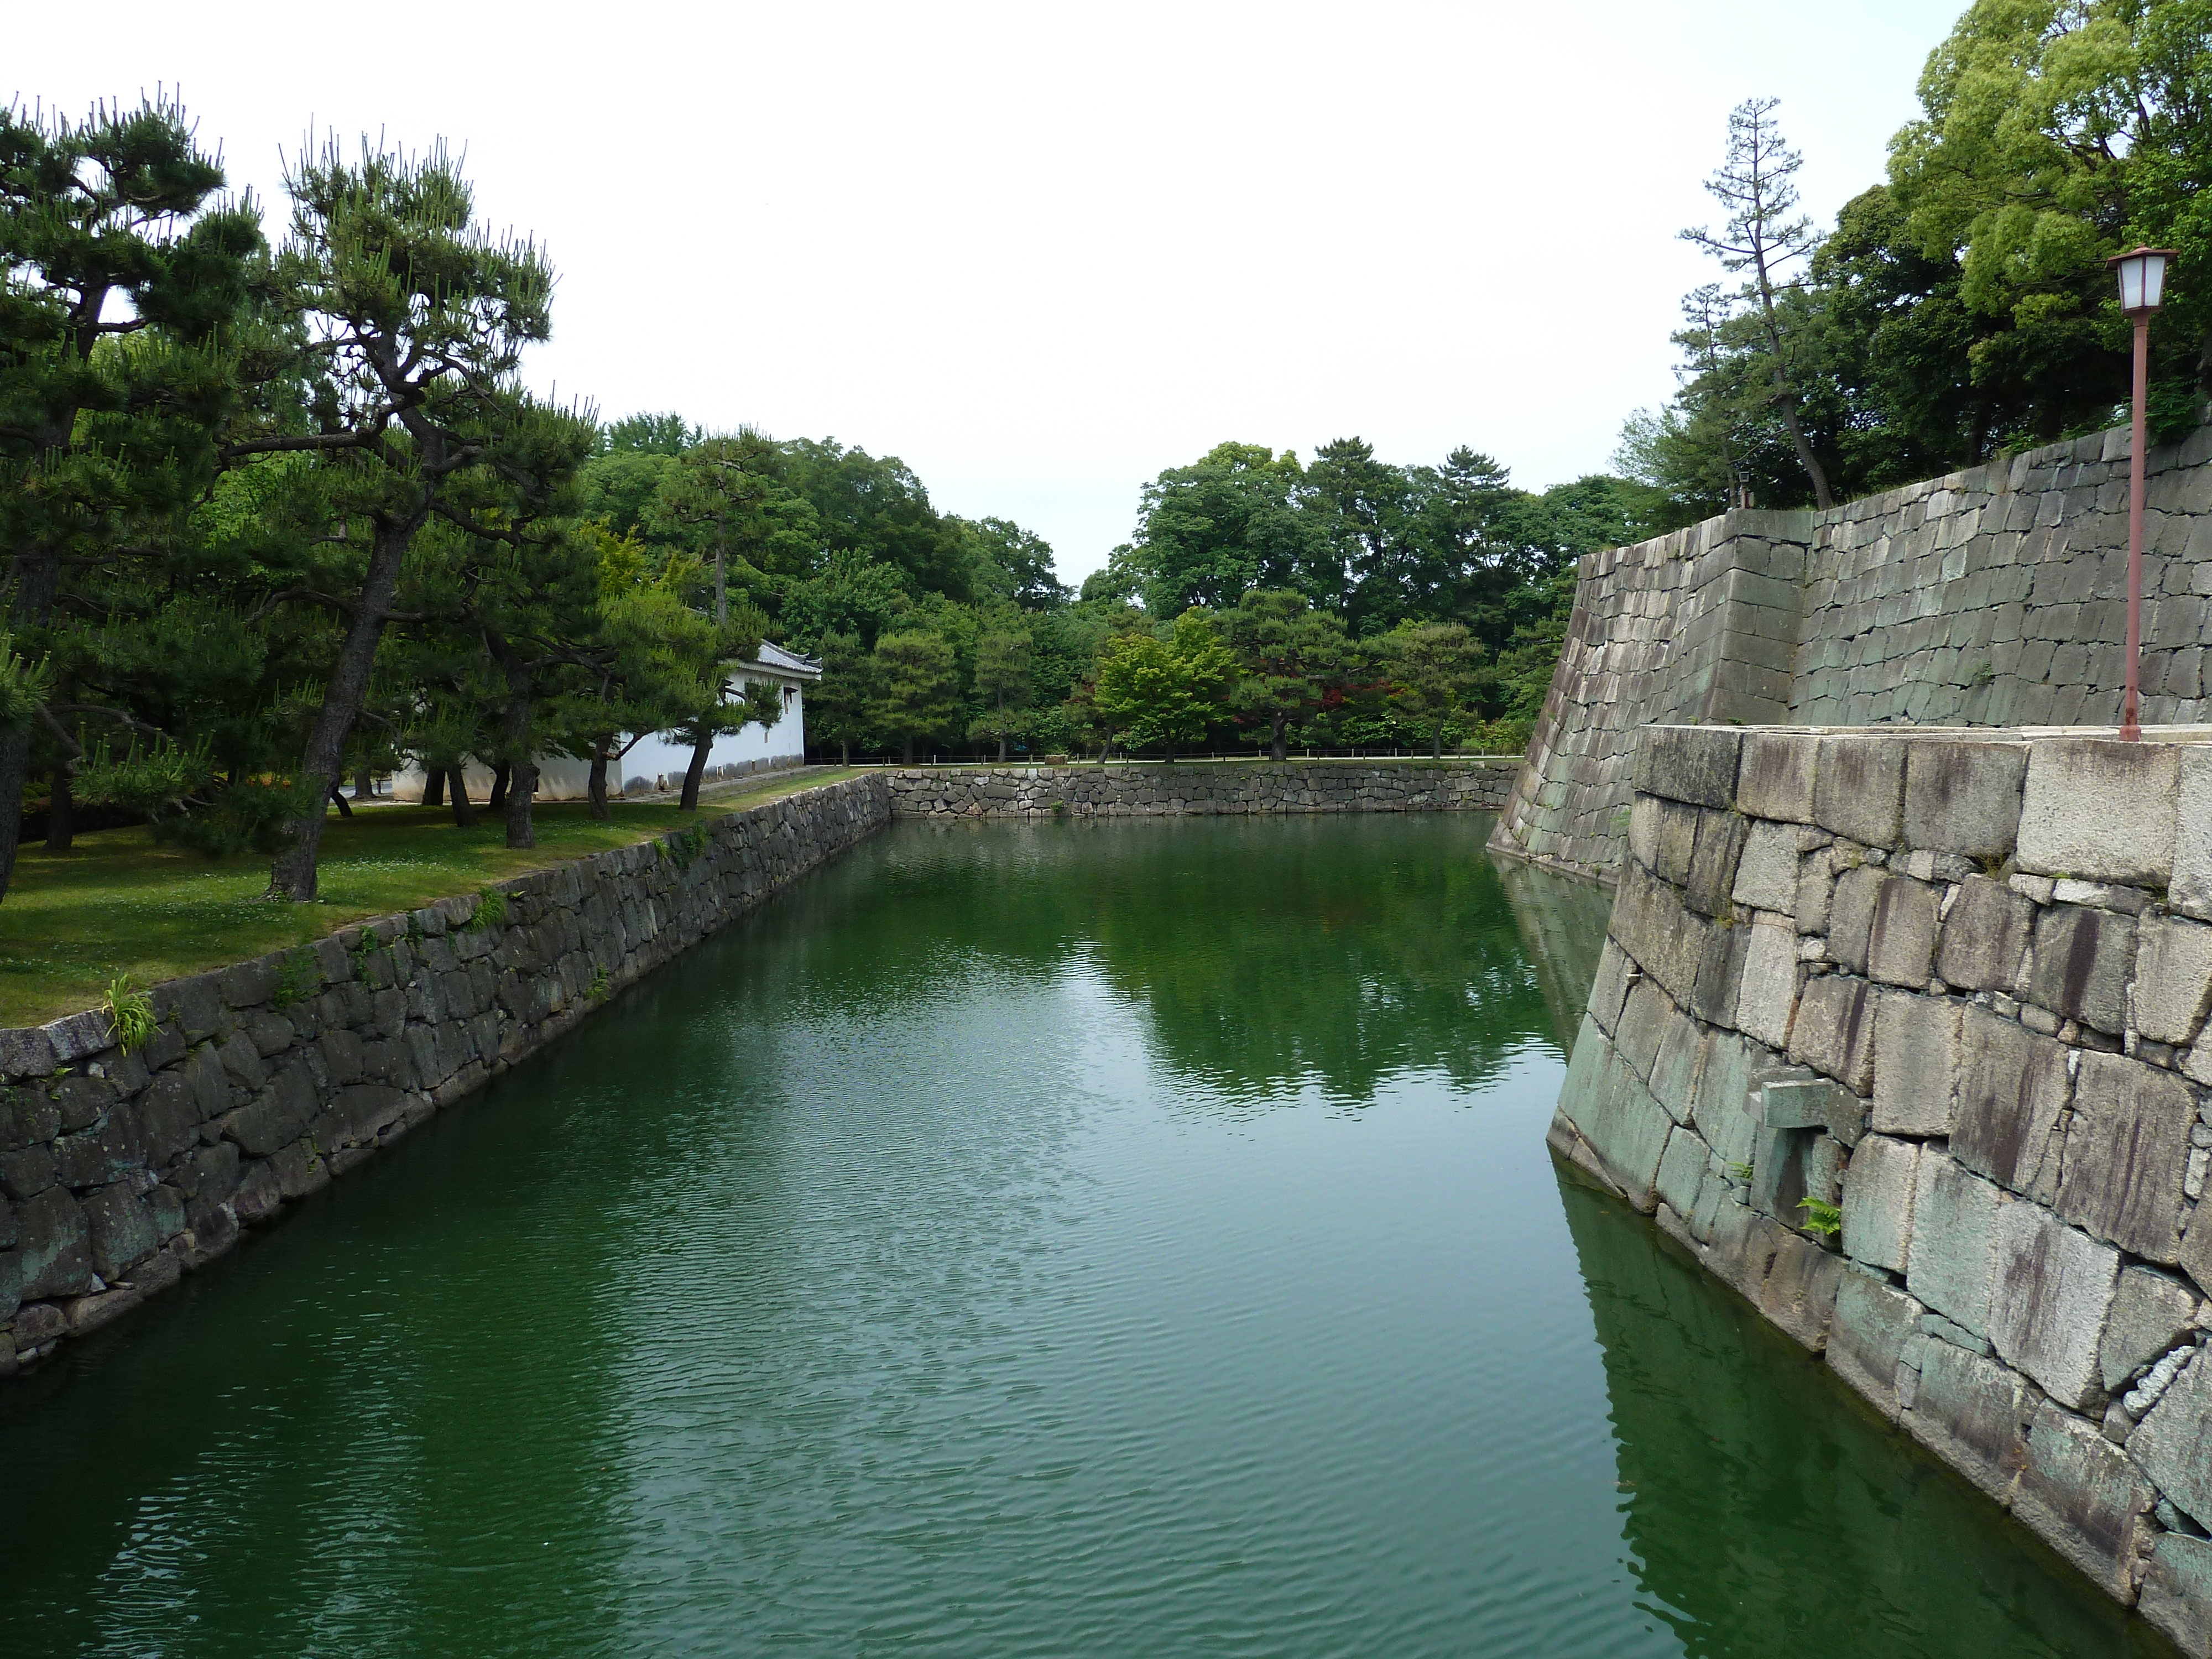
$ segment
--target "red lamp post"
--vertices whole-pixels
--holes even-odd
[[[2164,279],[2175,251],[2139,246],[2107,261],[2118,274],[2121,310],[2134,323],[2127,631],[2124,684],[2119,736],[2123,740],[2140,741],[2139,678],[2142,633],[2142,562],[2144,516],[2148,337],[2150,319],[2162,303]]]

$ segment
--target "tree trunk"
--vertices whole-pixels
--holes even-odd
[[[11,731],[0,731],[0,898],[11,878],[18,849],[31,735],[27,724]]]
[[[464,764],[457,763],[447,771],[448,787],[453,821],[456,827],[468,829],[476,827],[476,817],[473,805],[467,793]]]
[[[363,766],[356,769],[354,785],[354,796],[356,802],[374,799],[375,793],[374,780],[368,768]]]
[[[70,849],[73,836],[72,808],[69,763],[65,760],[55,767],[52,779],[48,823],[45,841],[46,851],[64,852]]]
[[[841,766],[850,767],[849,740],[841,738]]]
[[[533,809],[538,769],[533,761],[526,760],[515,764],[510,777],[504,812],[507,845],[510,849],[527,849],[535,848]]]
[[[1789,389],[1778,365],[1772,374],[1777,391],[1775,399],[1800,460],[1814,487],[1816,507],[1824,511],[1834,504],[1825,471],[1804,436],[1798,418],[1796,397]]]
[[[1270,759],[1277,763],[1287,762],[1286,718],[1282,713],[1276,713],[1273,718],[1270,752]]]
[[[607,788],[607,771],[609,758],[606,738],[594,741],[587,785],[588,817],[594,822],[611,822],[611,817]]]
[[[1769,343],[1771,374],[1774,389],[1773,402],[1779,410],[1799,459],[1814,488],[1816,507],[1824,511],[1833,505],[1826,474],[1803,434],[1798,417],[1796,396],[1784,373],[1783,343],[1773,301],[1765,252],[1761,249],[1755,252],[1757,283],[1764,324]]]
[[[341,818],[351,818],[352,809],[346,799],[339,784],[334,780],[329,789],[329,799],[336,806]]]
[[[426,766],[422,805],[427,807],[436,807],[444,805],[446,790],[446,773],[442,768],[430,768]]]
[[[299,903],[312,902],[317,897],[319,846],[327,812],[323,804],[340,770],[343,749],[364,702],[377,646],[392,602],[401,563],[415,530],[427,515],[430,501],[426,491],[418,510],[401,524],[379,523],[362,592],[329,679],[300,765],[301,798],[317,801],[315,811],[282,826],[287,844],[274,860],[266,897]]]
[[[698,808],[701,783],[713,742],[712,728],[702,724],[695,740],[693,750],[685,775],[679,801],[679,811],[696,811]]]
[[[27,779],[32,734],[28,722],[11,732],[0,731],[0,898],[3,898],[12,878],[20,839],[23,799]],[[48,547],[34,546],[18,552],[14,562],[16,586],[14,620],[17,627],[43,627],[50,621],[58,575],[58,552]]]
[[[487,627],[483,633],[488,650],[503,671],[507,695],[501,714],[501,745],[507,759],[495,769],[492,805],[503,812],[507,848],[514,851],[535,848],[533,806],[537,770],[533,757],[532,708],[534,688],[532,665],[500,634]]]
[[[1439,764],[1442,757],[1442,721],[1438,720],[1435,725],[1432,731],[1432,760]]]
[[[998,739],[997,763],[1002,766],[1006,763],[1007,757],[1007,742],[1006,735],[1001,731]]]
[[[915,763],[915,738],[912,733],[908,733],[903,739],[903,764],[908,767],[912,767]]]

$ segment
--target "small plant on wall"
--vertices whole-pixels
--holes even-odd
[[[1807,1199],[1801,1201],[1799,1207],[1806,1212],[1806,1218],[1802,1224],[1806,1231],[1819,1234],[1825,1237],[1833,1237],[1840,1232],[1841,1212],[1838,1206],[1817,1200]]]
[[[111,980],[103,1000],[112,1025],[117,1046],[127,1053],[141,1046],[155,1033],[157,1024],[148,994],[135,988],[127,973]]]

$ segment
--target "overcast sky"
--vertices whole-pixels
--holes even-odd
[[[1130,536],[1139,485],[1227,439],[1298,450],[1357,433],[1394,461],[1434,460],[1461,442],[1491,453],[1533,489],[1605,468],[1624,416],[1668,396],[1678,296],[1708,274],[1676,229],[1711,216],[1698,185],[1719,159],[1728,109],[1750,94],[1778,95],[1808,207],[1821,220],[1881,173],[1887,137],[1914,112],[1917,76],[1965,0],[1715,0],[1115,5],[444,3],[430,10],[128,0],[98,9],[11,7],[0,72],[19,97],[81,113],[94,100],[175,86],[239,183],[281,204],[281,162],[309,129],[464,147],[485,220],[538,235],[560,270],[553,341],[530,364],[532,382],[592,398],[606,416],[672,408],[707,426],[836,438],[906,459],[946,510],[1013,518],[1046,536],[1073,581]]]

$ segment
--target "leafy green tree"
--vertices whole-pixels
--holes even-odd
[[[978,641],[975,678],[975,692],[985,702],[985,712],[969,725],[969,736],[996,739],[998,763],[1005,763],[1008,738],[1028,731],[1032,638],[1027,629],[999,628],[983,634]]]
[[[1332,550],[1326,566],[1342,574],[1340,592],[1316,596],[1339,608],[1356,629],[1370,613],[1402,604],[1410,593],[1425,589],[1431,594],[1449,579],[1432,564],[1440,550],[1418,532],[1422,480],[1414,471],[1379,461],[1367,441],[1353,437],[1340,439],[1319,447],[1305,472],[1306,508],[1317,518]]]
[[[2212,83],[2212,21],[2202,0],[1976,0],[1929,60],[1918,89],[1923,113],[1893,139],[1890,183],[1919,247],[1931,258],[1958,258],[1960,300],[1972,313],[1998,323],[1972,343],[1973,381],[2008,388],[2031,404],[2021,438],[2051,439],[2078,425],[2101,423],[2102,410],[2128,395],[2128,341],[2104,258],[2140,241],[2174,246],[2182,256],[2169,280],[2173,300],[2153,325],[2154,374],[2167,430],[2192,424],[2212,337],[2212,137],[2208,129],[2205,87]]]
[[[580,517],[605,523],[617,536],[634,534],[642,527],[678,456],[687,448],[703,441],[706,434],[676,413],[633,415],[604,427],[593,455],[582,468],[579,482]]]
[[[1343,588],[1341,562],[1321,518],[1305,509],[1305,474],[1293,453],[1273,454],[1263,447],[1224,442],[1194,465],[1166,471],[1144,489],[1137,537],[1126,556],[1126,569],[1141,587],[1145,605],[1155,617],[1173,617],[1194,605],[1224,609],[1253,587],[1294,588],[1318,602],[1338,602]]]
[[[9,611],[16,649],[46,658],[58,606],[70,592],[87,596],[71,610],[99,611],[98,588],[164,543],[215,471],[216,434],[239,403],[241,374],[235,331],[262,240],[252,204],[221,205],[222,167],[199,149],[179,106],[148,101],[133,109],[100,107],[83,123],[0,109],[0,549],[8,559]],[[46,733],[62,744],[61,778],[84,749],[49,708],[0,731],[0,896],[11,880],[34,734]],[[100,710],[96,716],[136,738],[143,727],[125,712]],[[18,678],[19,696],[42,681]]]
[[[957,521],[972,545],[975,573],[970,579],[970,588],[979,602],[994,598],[1006,599],[1029,611],[1053,611],[1069,603],[1074,596],[1056,577],[1052,548],[1041,537],[1006,519],[989,518]]]
[[[673,458],[706,441],[705,429],[690,422],[678,411],[634,414],[607,424],[604,428],[599,453],[649,453]]]
[[[1337,614],[1314,609],[1303,595],[1282,590],[1255,590],[1216,617],[1219,634],[1239,672],[1228,696],[1231,708],[1254,722],[1249,735],[1268,744],[1270,757],[1279,762],[1287,759],[1287,730],[1323,707],[1357,676],[1359,656]]]
[[[914,629],[884,635],[874,647],[874,695],[869,718],[874,728],[901,743],[904,763],[912,765],[918,739],[948,736],[959,728],[961,708],[957,661],[952,644],[939,633]]]
[[[1389,696],[1400,711],[1427,730],[1433,759],[1441,761],[1445,725],[1470,716],[1475,693],[1483,678],[1481,653],[1462,625],[1453,623],[1402,623],[1382,641],[1393,684]]]
[[[1225,712],[1224,696],[1237,677],[1237,665],[1206,611],[1193,608],[1177,617],[1166,640],[1152,632],[1129,632],[1109,641],[1101,659],[1091,699],[1099,716],[1132,746],[1162,745],[1170,763],[1178,747],[1199,742]]]
[[[935,592],[962,604],[972,599],[972,550],[958,520],[937,513],[919,478],[896,457],[877,458],[832,441],[793,440],[777,445],[778,480],[813,507],[824,549],[861,555],[894,568],[913,592]]]
[[[906,578],[896,568],[863,553],[842,549],[830,552],[811,575],[787,586],[779,617],[784,642],[803,651],[813,651],[833,633],[851,634],[870,649],[883,632],[898,626],[915,601]]]

